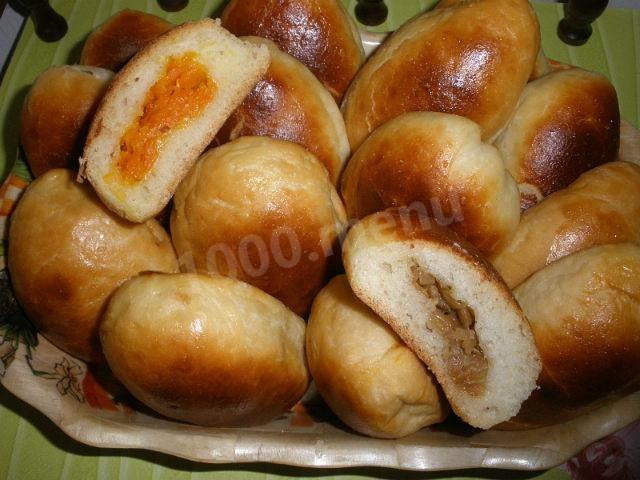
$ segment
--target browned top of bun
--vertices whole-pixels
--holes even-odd
[[[335,242],[347,224],[344,208],[324,168],[312,154],[297,144],[267,137],[242,137],[204,154],[181,183],[176,192],[171,220],[172,239],[180,258],[185,258],[185,267],[200,272],[216,272],[241,279],[273,295],[298,314],[303,315],[308,311],[316,294],[324,284],[333,267]]]
[[[246,37],[242,39],[257,44],[267,44],[271,58],[271,62],[267,72],[217,133],[214,143],[220,145],[241,136],[268,136],[297,143],[311,152],[325,165],[334,184],[337,182],[343,166],[350,152],[344,121],[338,107],[328,91],[309,69],[293,57],[283,52],[271,41],[257,37]]]
[[[32,172],[36,177],[53,168],[66,168],[77,169],[79,156],[93,114],[112,76],[111,72],[99,68],[76,66],[57,66],[45,70],[36,80],[29,91],[22,109],[20,121],[20,140]]]
[[[507,167],[518,183],[532,184],[546,196],[569,185],[582,173],[603,163],[615,160],[618,153],[620,134],[620,119],[617,97],[614,87],[607,78],[599,74],[575,68],[555,71],[532,82],[525,87],[517,109],[509,125],[497,140],[496,145],[503,153]]]
[[[493,251],[514,232],[520,218],[518,190],[515,183],[504,167],[503,160],[497,149],[481,141],[479,127],[468,119],[459,116],[434,112],[412,112],[397,117],[378,128],[362,143],[349,162],[342,179],[342,192],[349,218],[360,218],[388,207],[411,205],[434,217],[443,225],[448,225],[486,254]]]
[[[469,117],[481,126],[484,139],[490,139],[506,124],[533,69],[539,49],[539,27],[534,13],[527,0],[473,0],[462,2],[451,2],[450,6],[437,8],[402,26],[377,50],[358,73],[345,97],[343,108],[351,147],[356,149],[371,131],[389,119],[409,111],[439,111]]]
[[[640,167],[632,163],[616,161],[604,164],[583,174],[567,188],[554,193],[524,213],[513,237],[499,252],[492,256],[491,261],[510,287],[515,287],[531,275],[546,265],[570,254],[591,246],[640,240],[640,224],[637,220],[640,216]]]
[[[354,76],[364,61],[364,54],[356,27],[339,0],[232,0],[222,14],[222,25],[234,34],[242,36],[250,35],[264,37],[273,41],[284,51],[295,57],[309,68],[324,84],[336,100],[340,100]]]
[[[147,44],[173,27],[171,23],[156,16],[140,11],[125,9],[112,16],[104,23],[95,29],[86,40],[81,53],[80,64],[95,66],[117,71],[132,57]]]
[[[519,421],[534,422],[533,413],[539,414],[538,423],[560,417],[555,408],[565,407],[564,416],[573,410],[575,416],[585,405],[640,386],[640,246],[631,242],[590,248],[563,258],[537,272],[519,286],[514,292],[530,323],[543,364],[543,370],[539,379],[542,393],[528,401]]]
[[[201,425],[222,426],[244,426],[265,423],[283,413],[297,402],[307,388],[309,379],[304,356],[305,323],[281,303],[258,289],[240,281],[219,276],[210,277],[193,274],[152,274],[139,275],[124,284],[114,294],[104,315],[100,330],[100,337],[106,357],[113,372],[138,399],[155,410],[169,417]]]
[[[75,182],[76,174],[70,170],[54,169],[41,176],[30,185],[19,202],[11,219],[8,263],[16,296],[27,315],[49,340],[59,347],[84,360],[97,360],[101,358],[97,337],[98,321],[109,297],[118,286],[132,276],[147,270],[173,272],[178,270],[177,260],[168,235],[154,219],[142,224],[132,224],[121,219],[106,209],[89,186]]]

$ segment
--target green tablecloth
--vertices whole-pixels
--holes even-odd
[[[247,478],[317,477],[340,478],[532,478],[550,479],[567,478],[567,473],[560,468],[541,473],[507,472],[484,470],[426,474],[374,469],[332,470],[313,470],[270,465],[234,465],[216,466],[197,464],[150,452],[137,452],[91,448],[77,443],[62,433],[42,415],[10,394],[0,386],[0,479],[20,480],[118,478],[152,479]],[[188,8],[178,13],[167,14],[159,9],[155,1],[145,0],[113,1],[55,0],[51,4],[69,20],[70,31],[62,41],[47,45],[36,38],[30,20],[26,25],[0,88],[0,178],[4,178],[11,168],[17,149],[17,122],[19,110],[28,87],[39,73],[52,64],[73,63],[78,57],[83,40],[91,29],[122,8],[132,8],[153,12],[175,23],[213,14],[222,0],[191,1]],[[544,50],[550,58],[604,73],[611,79],[618,91],[622,116],[637,127],[640,119],[640,11],[609,9],[595,25],[593,36],[586,46],[577,48],[569,47],[558,40],[555,34],[556,24],[562,16],[562,5],[535,4],[541,25]],[[383,31],[392,30],[417,12],[433,4],[433,0],[391,0],[389,20],[374,30]],[[357,0],[343,0],[352,11]]]

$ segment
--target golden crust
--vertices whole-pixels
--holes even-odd
[[[116,377],[141,401],[156,411],[171,418],[206,426],[245,426],[265,423],[283,413],[297,402],[306,390],[309,380],[304,357],[304,322],[276,300],[248,284],[220,276],[210,277],[194,274],[143,274],[125,283],[114,295],[105,313],[100,332],[100,337],[108,363]]]
[[[339,0],[243,0],[232,0],[224,10],[221,17],[223,26],[238,36],[257,36],[267,38],[274,42],[284,51],[296,58],[310,69],[326,87],[337,101],[341,99],[359,68],[364,62],[364,54],[357,29]]]
[[[78,168],[78,158],[94,112],[113,74],[106,70],[75,66],[57,66],[48,69],[39,76],[30,89],[22,108],[20,122],[20,141],[26,155],[31,172],[36,177],[53,168]]]
[[[507,167],[519,184],[534,185],[545,196],[566,187],[581,174],[603,163],[615,160],[618,154],[620,135],[620,119],[617,96],[614,88],[605,76],[575,68],[553,72],[528,84],[524,90],[518,106],[510,123],[497,140],[496,145],[503,154]]]
[[[171,23],[159,17],[144,12],[128,9],[124,9],[112,16],[104,23],[99,26],[87,37],[82,50],[80,60],[80,64],[100,67],[114,71],[118,71],[127,61],[154,39],[170,30],[173,26]]]
[[[9,268],[16,297],[28,316],[45,336],[55,345],[84,360],[98,360],[102,357],[97,340],[98,321],[109,297],[118,286],[133,275],[150,270],[174,272],[178,269],[176,257],[168,235],[154,219],[142,224],[131,224],[114,215],[103,206],[89,187],[75,182],[75,174],[69,170],[55,169],[38,178],[28,188],[13,213],[9,235]]]
[[[486,254],[496,250],[504,241],[509,239],[517,227],[520,215],[518,190],[514,181],[505,169],[501,156],[495,148],[481,142],[479,128],[470,120],[454,115],[431,112],[414,112],[401,115],[379,127],[362,143],[349,162],[342,179],[342,195],[350,218],[361,218],[386,208],[411,205],[422,208],[424,213],[449,226]]]
[[[301,316],[307,312],[315,295],[325,283],[333,268],[338,237],[345,228],[346,218],[342,204],[325,170],[313,155],[296,144],[266,137],[243,137],[205,153],[180,185],[175,195],[171,223],[172,238],[184,268],[205,272],[212,271],[236,277],[262,289],[280,300]]]
[[[539,49],[539,26],[532,8],[526,0],[474,0],[463,2],[450,2],[416,18],[401,27],[376,51],[358,73],[345,96],[343,107],[349,140],[353,149],[357,148],[370,132],[389,119],[410,111],[437,111],[457,114],[472,119],[481,126],[483,140],[491,139],[505,126],[534,67]]]
[[[640,167],[632,163],[616,161],[604,164],[583,174],[567,188],[554,193],[524,213],[512,239],[491,258],[491,262],[510,287],[514,288],[546,265],[572,253],[597,245],[635,241],[640,241],[640,225],[637,221],[640,216]]]
[[[640,387],[640,248],[637,244],[622,243],[595,247],[568,256],[542,269],[519,286],[514,292],[530,323],[543,364],[543,370],[539,379],[541,391],[526,403],[521,414],[513,421],[522,425],[534,426],[565,420],[596,406],[603,401]]]
[[[308,68],[291,56],[283,52],[271,41],[256,37],[246,37],[242,39],[257,44],[267,44],[271,57],[271,63],[266,73],[242,103],[227,120],[216,136],[214,143],[220,145],[241,136],[267,136],[296,143],[307,149],[325,165],[334,184],[336,184],[350,151],[343,118],[335,102],[328,92]]]
[[[360,433],[379,438],[396,438],[413,433],[421,428],[441,421],[447,416],[448,407],[433,376],[416,356],[385,323],[353,294],[345,276],[337,276],[319,293],[314,302],[306,334],[307,355],[309,367],[319,392],[330,407],[346,424]]]

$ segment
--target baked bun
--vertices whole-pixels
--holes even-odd
[[[454,412],[471,425],[485,429],[513,417],[534,389],[541,367],[531,332],[523,313],[508,288],[479,252],[452,231],[438,225],[430,218],[398,209],[389,209],[366,218],[351,229],[344,244],[343,257],[347,276],[355,294],[385,320],[399,336],[433,372],[444,391]]]
[[[85,361],[100,360],[101,356],[97,333],[99,319],[109,297],[121,283],[142,271],[177,272],[178,263],[168,235],[154,219],[142,224],[133,224],[123,221],[104,207],[89,187],[75,182],[75,172],[55,168],[35,180],[24,193],[11,217],[9,236],[8,264],[16,297],[29,318],[47,339],[60,348]]]
[[[108,20],[98,27],[87,37],[82,50],[80,60],[81,64],[104,68],[114,71],[121,69],[128,60],[149,43],[174,27],[171,23],[157,16],[136,10],[124,9],[113,15]]]
[[[415,355],[382,320],[353,294],[346,277],[342,275],[334,278],[318,295],[314,302],[306,333],[306,349],[309,368],[319,392],[331,409],[342,421],[355,430],[369,436],[383,438],[396,438],[408,435],[424,427],[444,420],[448,412],[447,405],[432,375]]]
[[[271,41],[257,37],[246,37],[242,39],[258,45],[264,44],[268,47],[271,58],[269,69],[240,106],[231,116],[217,134],[214,142],[220,145],[241,136],[266,136],[294,142],[304,147],[312,153],[325,165],[334,184],[336,184],[345,162],[351,153],[341,112],[330,94],[308,68],[291,56],[283,52]]]
[[[503,155],[507,167],[521,188],[521,204],[523,209],[529,208],[542,198],[569,185],[581,174],[603,163],[617,160],[620,136],[620,117],[616,92],[609,80],[602,75],[577,68],[572,68],[553,72],[528,84],[524,89],[517,108],[508,126],[500,135],[495,144]]]
[[[491,257],[491,262],[512,289],[546,265],[572,253],[594,246],[603,244],[640,241],[640,167],[627,162],[609,162],[583,174],[568,187],[551,195],[524,213],[513,237],[507,244]]]
[[[451,2],[415,18],[398,29],[376,50],[356,76],[344,98],[343,110],[351,147],[355,150],[373,130],[390,119],[409,111],[436,111],[466,116],[480,125],[483,140],[491,140],[506,125],[516,105],[521,92],[533,71],[539,49],[540,40],[539,28],[534,11],[527,0],[476,0]]]
[[[588,407],[592,408],[605,400],[640,387],[640,246],[634,242],[595,247],[567,256],[540,270],[515,289],[515,295],[529,320],[543,364],[543,369],[539,379],[541,391],[527,403],[515,421],[523,425],[533,426],[567,420]]]
[[[333,248],[346,225],[344,208],[324,168],[311,153],[294,143],[263,137],[242,137],[234,141],[206,152],[180,185],[175,195],[171,221],[172,238],[184,269],[218,273],[238,278],[262,289],[280,300],[301,316],[308,312],[314,297],[326,282],[333,260]]]
[[[219,21],[205,19],[177,27],[150,44],[136,55],[115,78],[105,96],[92,122],[83,156],[84,174],[92,184],[103,202],[117,214],[132,221],[141,222],[158,214],[169,201],[181,179],[212,140],[217,130],[251,90],[269,66],[268,49],[241,41],[219,26]]]
[[[72,65],[51,67],[38,76],[28,93],[22,108],[20,123],[20,140],[33,176],[38,176],[53,168],[66,168],[77,169],[79,157],[92,116],[106,88],[113,76],[112,72],[99,68]]]
[[[228,427],[247,426],[263,424],[284,413],[300,399],[305,392],[309,381],[304,354],[305,322],[275,299],[246,283],[219,276],[208,277],[195,274],[143,274],[125,283],[113,296],[104,315],[100,330],[100,338],[108,364],[115,375],[136,398],[154,410],[170,418],[205,426]]]
[[[350,160],[343,176],[342,193],[349,218],[361,218],[389,207],[410,206],[437,219],[440,225],[448,225],[485,253],[490,253],[511,236],[517,227],[520,216],[518,191],[514,180],[504,167],[502,157],[496,148],[481,141],[480,128],[472,121],[456,115],[432,112],[414,112],[401,115],[379,127],[365,140]]]
[[[280,49],[296,58],[311,70],[330,92],[336,101],[340,101],[356,73],[364,62],[365,57],[358,29],[355,23],[339,0],[231,0],[221,15],[222,25],[234,34],[241,36],[256,36],[269,39],[276,43]]]

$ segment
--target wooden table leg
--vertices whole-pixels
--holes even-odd
[[[355,14],[358,21],[364,25],[373,26],[378,25],[384,22],[388,15],[388,8],[383,0],[358,0],[358,3],[355,8]]]
[[[558,35],[566,44],[577,46],[585,44],[591,35],[592,31],[591,24],[603,13],[607,6],[609,0],[568,0],[564,7],[565,17],[558,23]]]

